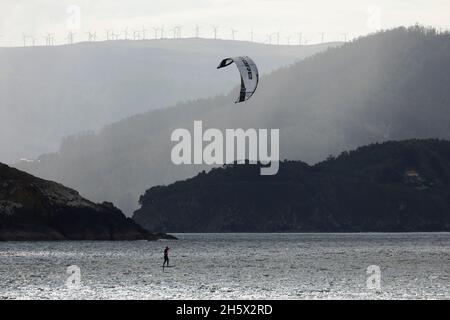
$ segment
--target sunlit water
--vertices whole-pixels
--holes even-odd
[[[69,242],[0,242],[0,298],[43,299],[241,299],[259,298],[264,299],[390,299],[450,299],[450,233],[413,233],[409,234],[180,234],[178,241],[93,242],[89,241]],[[368,265],[379,265],[381,272],[381,290],[367,288],[367,269]],[[81,286],[68,289],[66,282],[69,276],[66,271],[69,265],[78,265],[81,271]],[[167,244],[170,248],[170,263],[175,267],[162,269],[162,251]]]

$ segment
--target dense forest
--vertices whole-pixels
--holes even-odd
[[[173,145],[170,141],[171,132],[176,128],[192,129],[194,120],[203,120],[204,128],[280,128],[280,155],[282,160],[302,160],[311,165],[326,158],[330,154],[336,155],[343,151],[376,142],[420,138],[439,138],[450,139],[449,113],[450,109],[450,35],[417,26],[409,28],[399,28],[370,35],[317,54],[291,66],[280,69],[262,77],[257,92],[247,103],[234,104],[235,92],[209,99],[202,99],[134,116],[106,127],[99,134],[85,135],[64,140],[58,153],[42,155],[37,161],[17,164],[23,169],[36,175],[58,181],[78,190],[85,196],[96,201],[111,201],[127,212],[137,208],[139,195],[151,186],[168,183],[194,176],[199,171],[212,169],[205,166],[174,166],[170,160],[170,152]]]
[[[151,187],[140,199],[141,207],[132,217],[139,223],[150,230],[160,230],[174,232],[327,232],[443,231],[450,231],[450,142],[441,140],[408,140],[399,142],[388,142],[362,147],[350,152],[345,152],[312,166],[300,161],[282,161],[278,175],[262,177],[259,173],[259,165],[231,165],[214,169],[207,173],[202,172],[193,178],[166,186]]]

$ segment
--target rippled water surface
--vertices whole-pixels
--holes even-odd
[[[255,298],[282,299],[387,299],[391,298],[408,299],[450,299],[450,233],[434,233],[386,234],[179,234],[180,241],[93,242],[89,241],[69,242],[0,242],[0,298],[49,299],[239,299]],[[367,269],[368,265],[378,265],[381,271],[381,291],[367,289]],[[65,284],[69,276],[66,272],[69,265],[77,265],[81,272],[81,286],[69,289]],[[175,267],[162,269],[162,251],[166,245],[170,247],[170,262]]]

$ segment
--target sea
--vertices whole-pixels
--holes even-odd
[[[221,234],[175,234],[180,240],[138,241],[68,241],[46,242],[0,242],[0,299],[450,299],[450,233],[269,233],[225,233]],[[170,268],[162,267],[165,246],[169,247]]]

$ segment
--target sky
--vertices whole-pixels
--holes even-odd
[[[74,32],[74,42],[84,41],[88,39],[88,32],[95,32],[97,41],[106,39],[106,29],[112,30],[120,38],[125,38],[126,32],[129,39],[143,36],[134,31],[147,29],[146,38],[155,38],[154,28],[159,28],[156,36],[161,38],[161,28],[164,28],[164,37],[171,38],[174,34],[173,30],[176,25],[181,26],[179,37],[191,37],[196,35],[195,27],[199,27],[199,37],[214,38],[213,29],[217,26],[217,38],[232,39],[232,29],[237,30],[234,34],[235,40],[251,40],[251,33],[253,29],[253,40],[264,43],[297,44],[301,40],[305,44],[350,39],[382,29],[387,29],[403,25],[407,26],[417,23],[444,29],[450,29],[450,0],[444,0],[291,0],[130,0],[124,1],[110,0],[0,0],[0,46],[22,46],[26,35],[25,45],[30,45],[33,37],[36,45],[45,45],[45,34],[54,33],[54,44],[66,44],[68,31]]]

